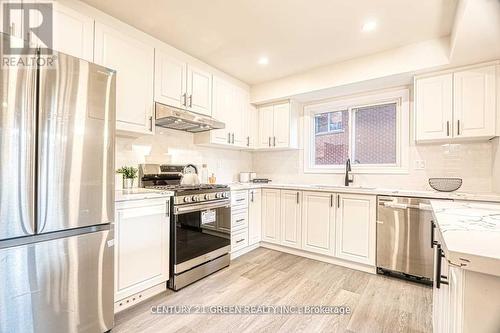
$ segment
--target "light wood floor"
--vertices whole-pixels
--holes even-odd
[[[232,261],[231,266],[175,293],[169,290],[117,315],[113,333],[138,332],[304,332],[431,332],[432,288],[378,275],[374,275],[262,248],[259,248]],[[353,312],[349,315],[208,315],[203,314],[177,315],[157,315],[149,313],[152,305],[209,305],[345,305],[350,307]]]

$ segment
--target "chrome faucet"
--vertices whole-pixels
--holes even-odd
[[[349,186],[350,183],[353,183],[354,179],[352,174],[350,174],[348,173],[352,171],[351,168],[351,163],[349,157],[346,162],[345,180],[345,186]]]

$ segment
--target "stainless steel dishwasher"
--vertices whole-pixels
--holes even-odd
[[[383,274],[393,273],[399,277],[414,279],[426,283],[432,283],[433,267],[433,250],[431,242],[433,224],[431,219],[433,218],[429,199],[388,196],[379,196],[377,208],[377,272]]]

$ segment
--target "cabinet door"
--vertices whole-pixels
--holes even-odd
[[[223,144],[230,144],[231,142],[232,122],[231,107],[234,97],[232,88],[230,83],[218,77],[213,77],[213,112],[212,116],[216,119],[225,123],[225,129],[213,130],[210,133],[212,143]]]
[[[147,289],[168,280],[169,268],[169,219],[166,215],[166,203],[152,206],[117,209],[115,224],[116,228],[115,239],[115,302],[136,293]]]
[[[376,197],[369,195],[342,194],[338,196],[338,204],[336,222],[336,257],[369,265],[375,265],[376,210]]]
[[[272,104],[271,106],[267,106],[259,108],[259,146],[263,148],[269,147],[273,144],[272,140],[274,135],[273,131],[274,123],[274,112]]]
[[[431,140],[451,138],[453,133],[453,93],[452,85],[453,77],[451,73],[443,75],[426,78],[417,79],[415,86],[415,108],[416,130],[416,140]]]
[[[152,134],[154,129],[153,112],[153,86],[154,48],[143,42],[104,24],[96,22],[95,27],[95,63],[117,70],[116,83],[116,107],[117,129],[126,131]]]
[[[155,83],[154,88],[155,92],[154,97],[157,102],[175,107],[182,108],[186,106],[187,97],[186,95],[187,81],[187,64],[184,62],[165,54],[157,50],[155,52]]]
[[[303,192],[302,209],[302,249],[309,251],[327,255],[334,255],[334,249],[335,207],[334,209],[335,194],[320,192]]]
[[[262,190],[258,189],[249,190],[249,246],[260,242],[262,229],[261,225],[262,221],[262,202],[261,200]]]
[[[84,15],[78,12],[64,6],[54,1],[53,6],[53,48],[58,51],[92,62],[93,58],[94,26],[94,22],[93,18]]]
[[[23,47],[23,39],[27,39],[24,32],[23,23],[23,8],[22,1],[18,0],[4,0],[0,2],[0,31],[7,34],[17,38],[11,39],[11,43],[16,43],[14,44],[10,44],[14,47]],[[6,13],[4,13],[5,5],[13,5],[10,8],[10,18],[7,24],[4,23],[4,17],[6,17]]]
[[[232,110],[232,117],[233,131],[232,135],[234,135],[233,144],[239,147],[248,147],[248,129],[249,125],[246,121],[247,108],[249,104],[249,97],[248,92],[238,87],[234,87],[235,93],[234,104]]]
[[[278,104],[274,105],[273,124],[273,146],[281,148],[289,146],[290,124],[290,103],[286,103]]]
[[[301,206],[302,198],[302,194],[300,191],[282,190],[281,193],[281,244],[287,246],[297,248],[301,248],[302,216]]]
[[[460,268],[449,265],[448,275],[448,279],[449,285],[444,287],[449,287],[449,296],[448,300],[449,308],[448,320],[449,324],[449,333],[462,333],[464,329],[463,321],[464,319],[463,313],[464,305],[464,297],[463,292],[464,284],[464,270]]]
[[[189,64],[187,72],[187,92],[188,96],[187,101],[187,106],[190,111],[210,116],[212,115],[212,74],[190,65]]]
[[[268,189],[262,189],[262,240],[266,242],[280,244],[281,240],[280,225],[281,218],[280,201],[280,190]]]
[[[454,136],[466,138],[475,137],[491,137],[495,136],[496,126],[496,70],[495,66],[487,66],[489,67],[476,68],[454,73],[454,113],[455,117]]]
[[[257,109],[253,106],[249,104],[247,108],[247,119],[246,123],[249,127],[248,134],[248,147],[254,149],[258,147],[259,143],[259,139],[258,135],[259,131],[259,113]]]

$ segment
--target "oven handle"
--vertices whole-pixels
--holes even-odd
[[[230,200],[221,200],[223,201],[219,201],[212,203],[193,204],[178,206],[174,206],[174,215],[178,215],[197,211],[203,211],[203,210],[219,208],[224,207],[230,207]]]

